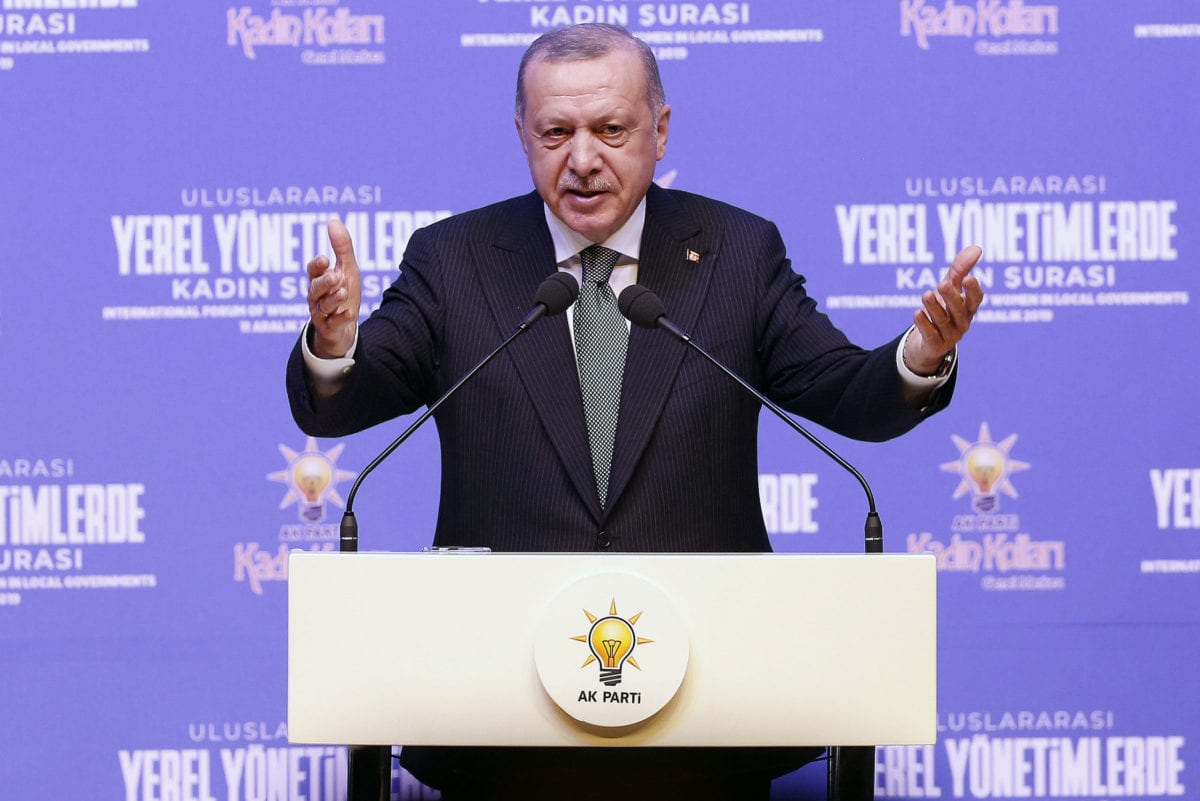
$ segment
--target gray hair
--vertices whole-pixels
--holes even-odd
[[[656,59],[650,47],[622,26],[602,23],[586,23],[552,30],[538,37],[525,52],[519,66],[516,90],[516,112],[518,119],[523,119],[525,110],[524,90],[526,69],[530,64],[540,60],[551,62],[586,61],[603,57],[621,48],[630,48],[638,55],[643,65],[647,100],[652,112],[656,114],[665,104],[665,95]]]

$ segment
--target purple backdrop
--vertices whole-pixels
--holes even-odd
[[[623,22],[657,48],[674,119],[659,183],[726,199],[777,221],[815,297],[858,342],[875,345],[902,330],[918,297],[961,244],[980,242],[989,297],[963,352],[954,405],[902,440],[876,446],[829,439],[872,480],[887,529],[886,550],[935,552],[940,569],[939,743],[878,751],[878,796],[904,798],[1187,796],[1199,792],[1200,430],[1195,413],[1200,180],[1200,24],[1189,0],[1124,3],[920,0],[862,3],[777,0],[719,3],[313,0],[183,4],[146,0],[2,0],[0,18],[0,232],[7,256],[0,274],[0,666],[0,796],[17,799],[339,799],[341,749],[288,746],[285,704],[286,551],[332,547],[341,500],[356,472],[400,430],[403,420],[344,440],[308,441],[289,419],[282,368],[305,311],[302,264],[321,247],[322,221],[337,214],[355,231],[370,303],[390,281],[413,228],[532,187],[511,122],[513,76],[523,45],[549,25],[592,20]],[[772,420],[762,421],[763,508],[777,551],[856,551],[864,507],[856,484]],[[428,542],[435,512],[438,460],[433,429],[419,435],[365,486],[358,508],[365,548],[413,550]],[[329,472],[310,498],[289,478],[298,462]],[[823,780],[813,768],[776,785],[780,798]],[[436,797],[404,775],[395,778],[406,798]]]

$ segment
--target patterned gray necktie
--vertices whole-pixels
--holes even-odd
[[[616,299],[608,279],[619,257],[616,251],[594,244],[582,251],[583,280],[574,311],[574,329],[580,385],[598,495],[603,507],[606,498],[619,410],[622,379],[628,340],[628,328],[617,306]]]

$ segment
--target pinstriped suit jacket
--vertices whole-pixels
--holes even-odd
[[[489,547],[498,551],[769,551],[757,489],[757,403],[714,367],[661,330],[631,330],[608,498],[603,506],[596,494],[572,344],[565,316],[541,320],[439,410],[437,415],[443,471],[436,544]],[[660,296],[670,316],[697,341],[785,408],[847,436],[875,441],[899,435],[949,402],[950,384],[922,411],[905,405],[894,363],[897,341],[868,352],[853,345],[819,312],[787,258],[775,225],[734,207],[695,195],[650,187],[637,280]],[[341,393],[321,401],[309,393],[298,345],[289,363],[287,384],[294,418],[306,434],[341,437],[429,404],[514,329],[529,307],[538,284],[557,267],[539,196],[533,193],[445,220],[413,233],[396,283],[385,293],[380,309],[360,327],[356,365]]]
[[[662,331],[633,328],[630,334],[609,494],[603,507],[596,493],[573,347],[564,315],[540,321],[437,412],[443,475],[436,544],[489,547],[498,551],[770,551],[757,488],[757,402],[714,367]],[[895,367],[896,340],[871,352],[853,346],[816,308],[788,261],[776,226],[737,208],[691,194],[650,187],[637,279],[660,296],[670,316],[699,343],[787,409],[849,436],[876,441],[900,434],[949,401],[950,382],[923,411],[905,405]],[[306,434],[341,437],[429,404],[517,327],[541,281],[557,268],[540,198],[534,193],[445,220],[413,234],[396,283],[386,292],[380,309],[361,326],[355,368],[337,396],[319,401],[309,392],[298,345],[288,364],[288,390],[294,417]],[[499,767],[525,775],[574,757],[554,750],[405,748],[403,765],[435,787],[478,778]],[[775,777],[814,758],[820,749],[720,749],[720,755],[624,751],[634,767],[678,758],[688,771]]]

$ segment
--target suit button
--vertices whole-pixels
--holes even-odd
[[[610,535],[605,531],[601,531],[596,538],[596,548],[599,550],[605,550],[611,547],[612,539]]]

